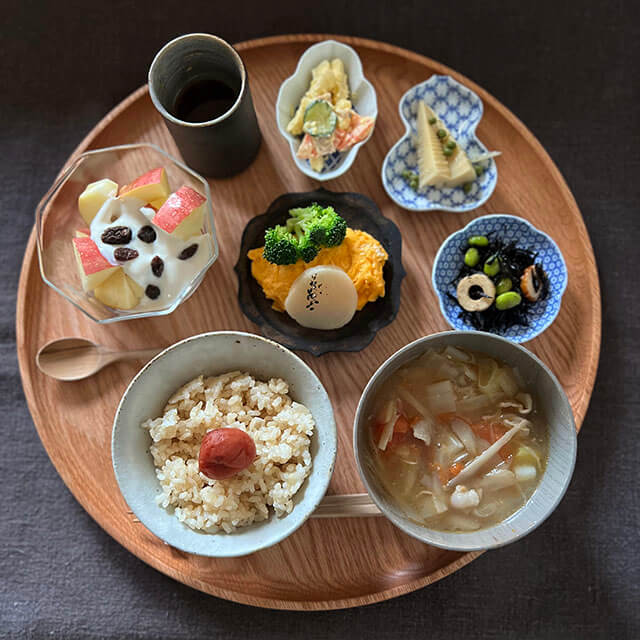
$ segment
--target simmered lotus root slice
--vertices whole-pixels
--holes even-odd
[[[473,312],[486,310],[492,305],[495,299],[495,286],[489,277],[483,274],[477,273],[461,279],[458,283],[457,288],[457,298],[459,303],[465,310]]]
[[[335,266],[322,265],[305,270],[292,284],[285,302],[285,310],[294,320],[304,327],[324,330],[337,329],[347,324],[352,318],[356,310],[358,297],[355,285],[343,269]]]

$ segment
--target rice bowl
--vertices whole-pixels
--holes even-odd
[[[115,416],[112,437],[112,457],[115,476],[122,494],[132,514],[152,533],[166,543],[184,552],[211,557],[235,557],[249,554],[278,543],[298,529],[314,511],[324,496],[333,472],[337,448],[337,436],[333,410],[325,389],[313,371],[297,356],[277,343],[249,333],[229,331],[206,333],[190,337],[171,346],[154,358],[136,375],[123,395]],[[306,406],[314,420],[313,434],[309,439],[309,452],[312,462],[305,480],[291,499],[293,505],[291,511],[281,516],[271,513],[267,519],[258,519],[227,534],[223,529],[214,533],[194,528],[179,520],[171,510],[159,506],[163,493],[150,449],[152,442],[148,430],[141,428],[141,424],[164,415],[164,408],[177,389],[200,376],[217,376],[234,371],[247,372],[257,380],[267,381],[273,378],[286,380],[291,401]]]

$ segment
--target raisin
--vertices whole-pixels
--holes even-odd
[[[114,245],[122,245],[127,244],[131,241],[132,233],[130,228],[125,226],[113,226],[115,227],[110,227],[104,230],[101,236],[102,241],[107,244]]]
[[[192,244],[184,249],[178,256],[178,259],[182,260],[186,260],[190,258],[197,252],[198,248],[198,244]]]
[[[151,262],[151,269],[153,274],[157,277],[161,277],[164,269],[164,262],[159,256],[155,256]]]
[[[123,247],[118,247],[114,252],[114,258],[119,261],[128,261],[137,258],[139,254],[137,250],[129,248]]]
[[[148,297],[153,300],[157,299],[160,295],[160,291],[159,287],[150,284],[146,287],[145,292],[147,296]]]
[[[146,243],[153,243],[156,239],[156,233],[152,226],[146,225],[139,230],[137,237],[142,241]]]

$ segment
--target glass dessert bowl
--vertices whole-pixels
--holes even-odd
[[[36,208],[36,236],[40,271],[43,281],[94,321],[104,324],[130,319],[151,317],[169,314],[194,293],[219,253],[212,208],[210,187],[205,179],[155,145],[140,142],[83,152],[66,167]],[[101,206],[104,196],[91,194],[81,214],[78,200],[88,184],[101,182],[108,184],[111,196],[130,191],[122,210],[130,229],[128,242],[118,240],[116,247],[101,230],[99,219],[105,217],[105,207]],[[107,304],[122,298],[116,288],[120,280],[128,282],[129,304]],[[153,185],[143,178],[153,175],[159,176],[158,187],[163,192],[162,203],[152,199]],[[139,263],[157,252],[164,258],[159,276],[157,256],[150,261],[148,269]],[[110,219],[117,228],[120,210]],[[170,270],[177,265],[180,270],[181,280]],[[196,261],[192,257],[194,243],[199,251]],[[117,260],[114,256],[121,256],[125,247],[124,260]],[[103,278],[101,270],[112,272]],[[95,210],[87,217],[86,208]],[[143,282],[139,277],[140,272],[146,274]],[[163,296],[156,295],[158,288],[163,292]],[[140,225],[144,225],[145,232],[141,233]],[[137,282],[127,276],[138,277]]]

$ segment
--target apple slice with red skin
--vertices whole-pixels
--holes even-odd
[[[147,203],[167,198],[170,192],[166,171],[163,167],[159,167],[148,172],[138,177],[131,183],[120,188],[119,197],[135,197]]]
[[[103,282],[121,267],[110,264],[102,254],[94,241],[89,237],[76,237],[72,239],[73,247],[84,291],[93,290]]]
[[[174,193],[170,195],[152,219],[152,223],[170,234],[174,235],[183,240],[187,240],[194,235],[199,235],[203,226],[206,198],[190,187],[185,185]]]

